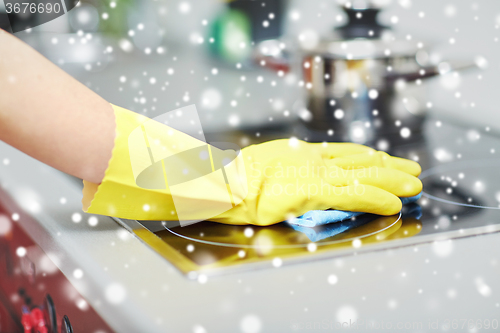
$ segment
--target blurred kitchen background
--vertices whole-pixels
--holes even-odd
[[[282,130],[296,123],[308,124],[315,115],[308,104],[308,90],[315,90],[304,76],[305,54],[319,52],[321,41],[332,33],[335,27],[346,25],[348,20],[345,9],[381,8],[378,18],[379,26],[390,28],[400,40],[418,48],[404,51],[424,59],[424,63],[439,65],[440,76],[424,80],[425,92],[419,92],[417,96],[403,97],[406,109],[418,115],[428,111],[438,118],[500,129],[500,114],[495,93],[500,82],[499,67],[500,5],[496,0],[471,1],[399,0],[354,1],[298,0],[233,1],[198,0],[177,1],[99,0],[80,2],[66,14],[46,23],[16,34],[66,71],[110,102],[152,117],[188,104],[196,104],[206,135],[226,129],[242,130],[237,143],[245,146],[263,133],[290,133],[303,139],[318,140],[304,132]],[[334,120],[342,117],[339,103],[324,111],[335,115]],[[457,71],[447,63],[448,58],[459,61],[467,70]],[[400,131],[400,140],[408,139],[417,129],[409,127],[410,131]],[[368,138],[347,136],[340,138],[365,143]],[[327,125],[322,131],[327,139],[334,132]],[[30,19],[19,15],[17,24]],[[385,123],[385,127],[406,125]],[[0,0],[0,12],[6,11]],[[343,112],[350,113],[349,104]]]
[[[4,236],[12,225],[15,237],[7,239],[14,267],[28,267],[26,276],[3,274],[0,295],[22,287],[18,294],[0,301],[0,320],[3,306],[8,303],[20,319],[24,297],[49,309],[57,307],[58,323],[65,314],[75,328],[107,325],[120,332],[235,332],[239,326],[243,332],[281,332],[325,319],[343,321],[358,317],[368,322],[430,322],[461,318],[498,318],[498,244],[500,189],[498,181],[498,137],[484,132],[500,133],[500,115],[498,111],[500,12],[499,0],[373,0],[345,2],[334,0],[244,0],[232,1],[200,0],[114,0],[60,1],[67,13],[41,25],[40,15],[12,14],[6,26],[7,8],[0,0],[0,27],[21,30],[15,34],[109,102],[152,117],[195,103],[208,142],[228,140],[243,146],[266,139],[292,136],[313,141],[351,140],[419,161],[423,168],[424,195],[417,210],[422,217],[398,218],[391,233],[372,234],[357,228],[378,243],[358,249],[348,243],[347,250],[319,247],[296,243],[296,237],[287,237],[298,253],[296,265],[276,270],[274,252],[262,257],[262,270],[258,270],[226,246],[214,246],[207,257],[228,264],[227,276],[213,277],[178,274],[173,257],[155,255],[164,249],[145,240],[157,239],[136,221],[118,222],[141,232],[143,243],[109,218],[81,213],[81,180],[75,182],[6,145],[0,143],[0,213]],[[205,246],[200,242],[192,254],[181,238],[170,236],[161,243],[192,261]],[[220,225],[211,229],[217,241],[234,234],[245,243],[251,239],[244,230]],[[274,231],[276,245],[292,230],[282,224]],[[271,228],[255,228],[256,234],[273,235]],[[321,260],[341,255],[347,257],[333,261]],[[243,267],[240,274],[231,267]],[[52,267],[45,279],[46,266]],[[100,332],[86,328],[78,331]]]

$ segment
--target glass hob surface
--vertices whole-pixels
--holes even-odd
[[[500,138],[490,133],[488,129],[467,128],[433,119],[427,121],[424,136],[420,139],[393,149],[391,154],[419,160],[424,170],[420,177],[424,185],[423,195],[416,203],[405,206],[401,213],[393,216],[380,216],[365,214],[353,219],[320,227],[295,230],[285,222],[267,227],[226,225],[212,222],[202,222],[183,227],[173,225],[169,222],[118,220],[149,246],[190,278],[201,278],[205,275],[213,275],[237,271],[277,267],[293,263],[299,263],[352,254],[430,242],[436,242],[444,250],[451,239],[474,236],[500,231],[500,155]]]

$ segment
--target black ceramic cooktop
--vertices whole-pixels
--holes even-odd
[[[400,214],[387,217],[365,214],[355,219],[321,227],[295,230],[285,222],[268,227],[244,226],[232,226],[209,222],[201,222],[190,226],[182,227],[156,221],[139,222],[144,227],[135,233],[184,273],[199,276],[200,272],[220,272],[243,267],[278,266],[290,262],[302,262],[315,259],[431,242],[438,254],[446,255],[452,248],[453,239],[500,231],[500,138],[491,133],[488,128],[475,128],[451,124],[439,119],[429,119],[426,123],[422,136],[405,141],[402,137],[397,146],[389,148],[392,154],[417,160],[421,163],[424,170],[420,177],[424,185],[423,195],[417,203],[406,206]]]

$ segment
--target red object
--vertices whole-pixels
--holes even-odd
[[[45,321],[43,312],[38,308],[34,308],[31,312],[31,316],[33,320],[34,324],[35,332],[33,333],[48,333],[48,330]]]
[[[273,71],[277,72],[281,71],[285,74],[286,74],[291,71],[290,70],[290,65],[288,60],[286,60],[269,56],[260,56],[262,57],[257,57],[254,59],[255,63],[260,65],[261,61],[265,61],[265,67]]]
[[[56,314],[57,332],[60,332],[62,319],[66,314],[75,332],[101,332],[112,333],[113,331],[89,304],[83,308],[78,306],[84,299],[63,274],[30,236],[25,231],[18,222],[31,220],[29,224],[34,225],[38,222],[27,214],[4,192],[0,190],[0,214],[8,218],[11,223],[9,232],[0,235],[0,331],[11,333],[49,333],[51,322],[46,322],[43,305],[47,295],[51,296]],[[21,247],[26,250],[26,254],[20,258],[15,251]],[[45,266],[52,264],[53,270],[45,273],[41,263]],[[19,214],[19,221],[15,221],[11,219],[13,213]]]
[[[35,307],[30,311],[23,305],[23,311],[21,322],[25,333],[49,333],[47,326],[45,322],[44,315],[40,308]]]
[[[24,331],[24,333],[33,333],[33,319],[29,310],[24,310],[23,308],[23,312],[21,321]]]

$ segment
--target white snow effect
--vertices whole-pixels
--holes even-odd
[[[409,128],[405,127],[403,127],[400,131],[400,133],[401,137],[405,138],[409,138],[411,135],[411,130]]]
[[[281,266],[282,266],[282,259],[277,257],[278,258],[274,258],[272,261],[272,265],[277,268]]]
[[[122,303],[125,299],[127,294],[125,289],[121,284],[117,283],[112,283],[106,288],[105,293],[105,297],[108,302],[112,304],[118,304]]]
[[[308,122],[312,120],[313,116],[313,114],[308,110],[304,108],[299,112],[299,116],[303,121]]]
[[[450,152],[443,148],[438,148],[434,150],[434,156],[438,161],[443,162],[449,162],[453,160],[453,156]]]
[[[289,15],[291,20],[294,21],[298,21],[300,19],[301,15],[299,11],[297,10],[291,10]],[[500,22],[500,14],[497,20],[498,21]]]
[[[311,252],[315,252],[317,249],[317,245],[314,243],[309,243],[307,246],[308,251]]]
[[[441,86],[447,90],[453,90],[457,89],[460,85],[461,81],[461,78],[458,72],[449,72],[442,75],[440,75],[439,81],[441,85]]]
[[[475,59],[475,63],[479,68],[484,69],[488,67],[488,63],[487,59],[481,56],[476,56]]]
[[[317,32],[311,29],[308,29],[299,34],[298,39],[300,44],[302,48],[306,50],[310,50],[314,48],[319,44],[320,38]]]
[[[229,116],[228,121],[229,124],[234,127],[238,126],[240,123],[240,119],[238,115],[234,114]]]
[[[449,17],[453,17],[456,16],[457,10],[457,9],[454,5],[450,4],[446,6],[445,5],[444,12],[445,16]]]
[[[183,14],[188,14],[191,10],[191,4],[188,2],[181,2],[178,7],[179,12],[181,12]]]
[[[117,233],[118,238],[122,240],[122,241],[126,241],[132,238],[130,232],[125,229],[119,229]]]
[[[454,289],[448,289],[447,292],[447,296],[451,299],[455,299],[457,296],[457,291]]]
[[[289,140],[288,145],[291,147],[295,148],[299,146],[299,140],[295,137],[291,137]]]
[[[248,227],[244,229],[244,235],[248,238],[252,237],[254,234],[254,230],[252,228]]]
[[[39,270],[39,271],[44,273],[45,274],[53,274],[59,272],[59,269],[55,263],[55,261],[58,261],[56,256],[53,254],[47,254],[49,255],[45,255],[41,256],[36,264],[36,266]]]
[[[193,326],[193,333],[207,333],[207,330],[201,325],[197,325]]]
[[[342,119],[344,116],[344,111],[340,109],[338,109],[334,111],[334,117],[337,119]]]
[[[437,223],[440,229],[446,229],[450,226],[451,222],[449,217],[447,216],[441,216],[438,220],[438,222]]]
[[[389,309],[396,309],[398,306],[398,302],[394,299],[392,299],[388,301],[388,305]]]
[[[489,285],[486,284],[481,277],[479,277],[474,280],[477,289],[480,294],[485,297],[489,297],[491,295],[492,291]]]
[[[76,212],[72,214],[71,218],[74,223],[78,223],[81,222],[82,218],[81,214]]]
[[[389,149],[389,141],[388,141],[384,139],[380,139],[377,143],[377,149],[383,151],[385,151]]]
[[[240,324],[240,328],[243,333],[257,333],[261,332],[262,326],[262,322],[260,318],[256,315],[252,314],[247,314],[249,315],[244,316],[241,321]]]
[[[1,214],[3,215],[0,215],[0,236],[4,236],[11,232],[12,227],[12,223],[9,218],[5,215]]]
[[[74,278],[79,279],[81,279],[83,276],[83,271],[80,269],[78,268],[74,270],[73,273]]]
[[[467,139],[472,142],[474,142],[480,139],[481,137],[480,133],[476,130],[468,130],[466,136],[467,134]]]
[[[411,0],[400,0],[397,2],[401,5],[400,6],[406,9],[410,8],[412,4]]]
[[[337,321],[341,323],[347,323],[356,321],[358,317],[358,314],[355,308],[349,305],[344,305],[337,310],[336,317]]]
[[[19,257],[23,257],[25,256],[27,252],[26,248],[22,247],[18,247],[16,250],[16,255]]]
[[[200,284],[204,284],[208,281],[208,277],[206,275],[202,274],[200,274],[197,279],[197,280]]]
[[[352,246],[355,248],[360,248],[362,244],[362,241],[359,239],[354,239],[352,242]]]
[[[97,226],[98,222],[98,218],[94,216],[92,216],[88,218],[88,222],[89,226],[93,226],[91,227]]]
[[[327,280],[329,284],[333,285],[337,284],[338,280],[338,277],[336,275],[332,274],[328,276]]]
[[[443,258],[447,257],[451,255],[453,251],[453,243],[451,239],[447,239],[445,240],[441,240],[435,241],[432,245],[432,249],[436,256]]]
[[[209,110],[214,110],[218,108],[219,108],[222,103],[223,97],[222,99],[222,95],[217,89],[211,88],[208,89],[202,92],[201,97],[201,103],[203,107]]]
[[[89,309],[89,305],[88,304],[83,298],[79,298],[76,302],[76,305],[80,310],[85,311]]]
[[[119,42],[119,46],[122,50],[123,51],[127,53],[131,52],[133,49],[133,45],[129,40],[125,39],[121,39]]]
[[[370,99],[374,99],[378,98],[379,94],[379,92],[375,89],[370,89],[368,93],[368,95]]]
[[[481,181],[476,181],[474,184],[474,191],[477,193],[483,193],[485,191],[486,187],[485,183]]]
[[[41,200],[38,194],[33,190],[29,188],[21,188],[14,193],[14,196],[19,204],[27,211],[33,213],[38,213],[43,209],[40,202]]]

